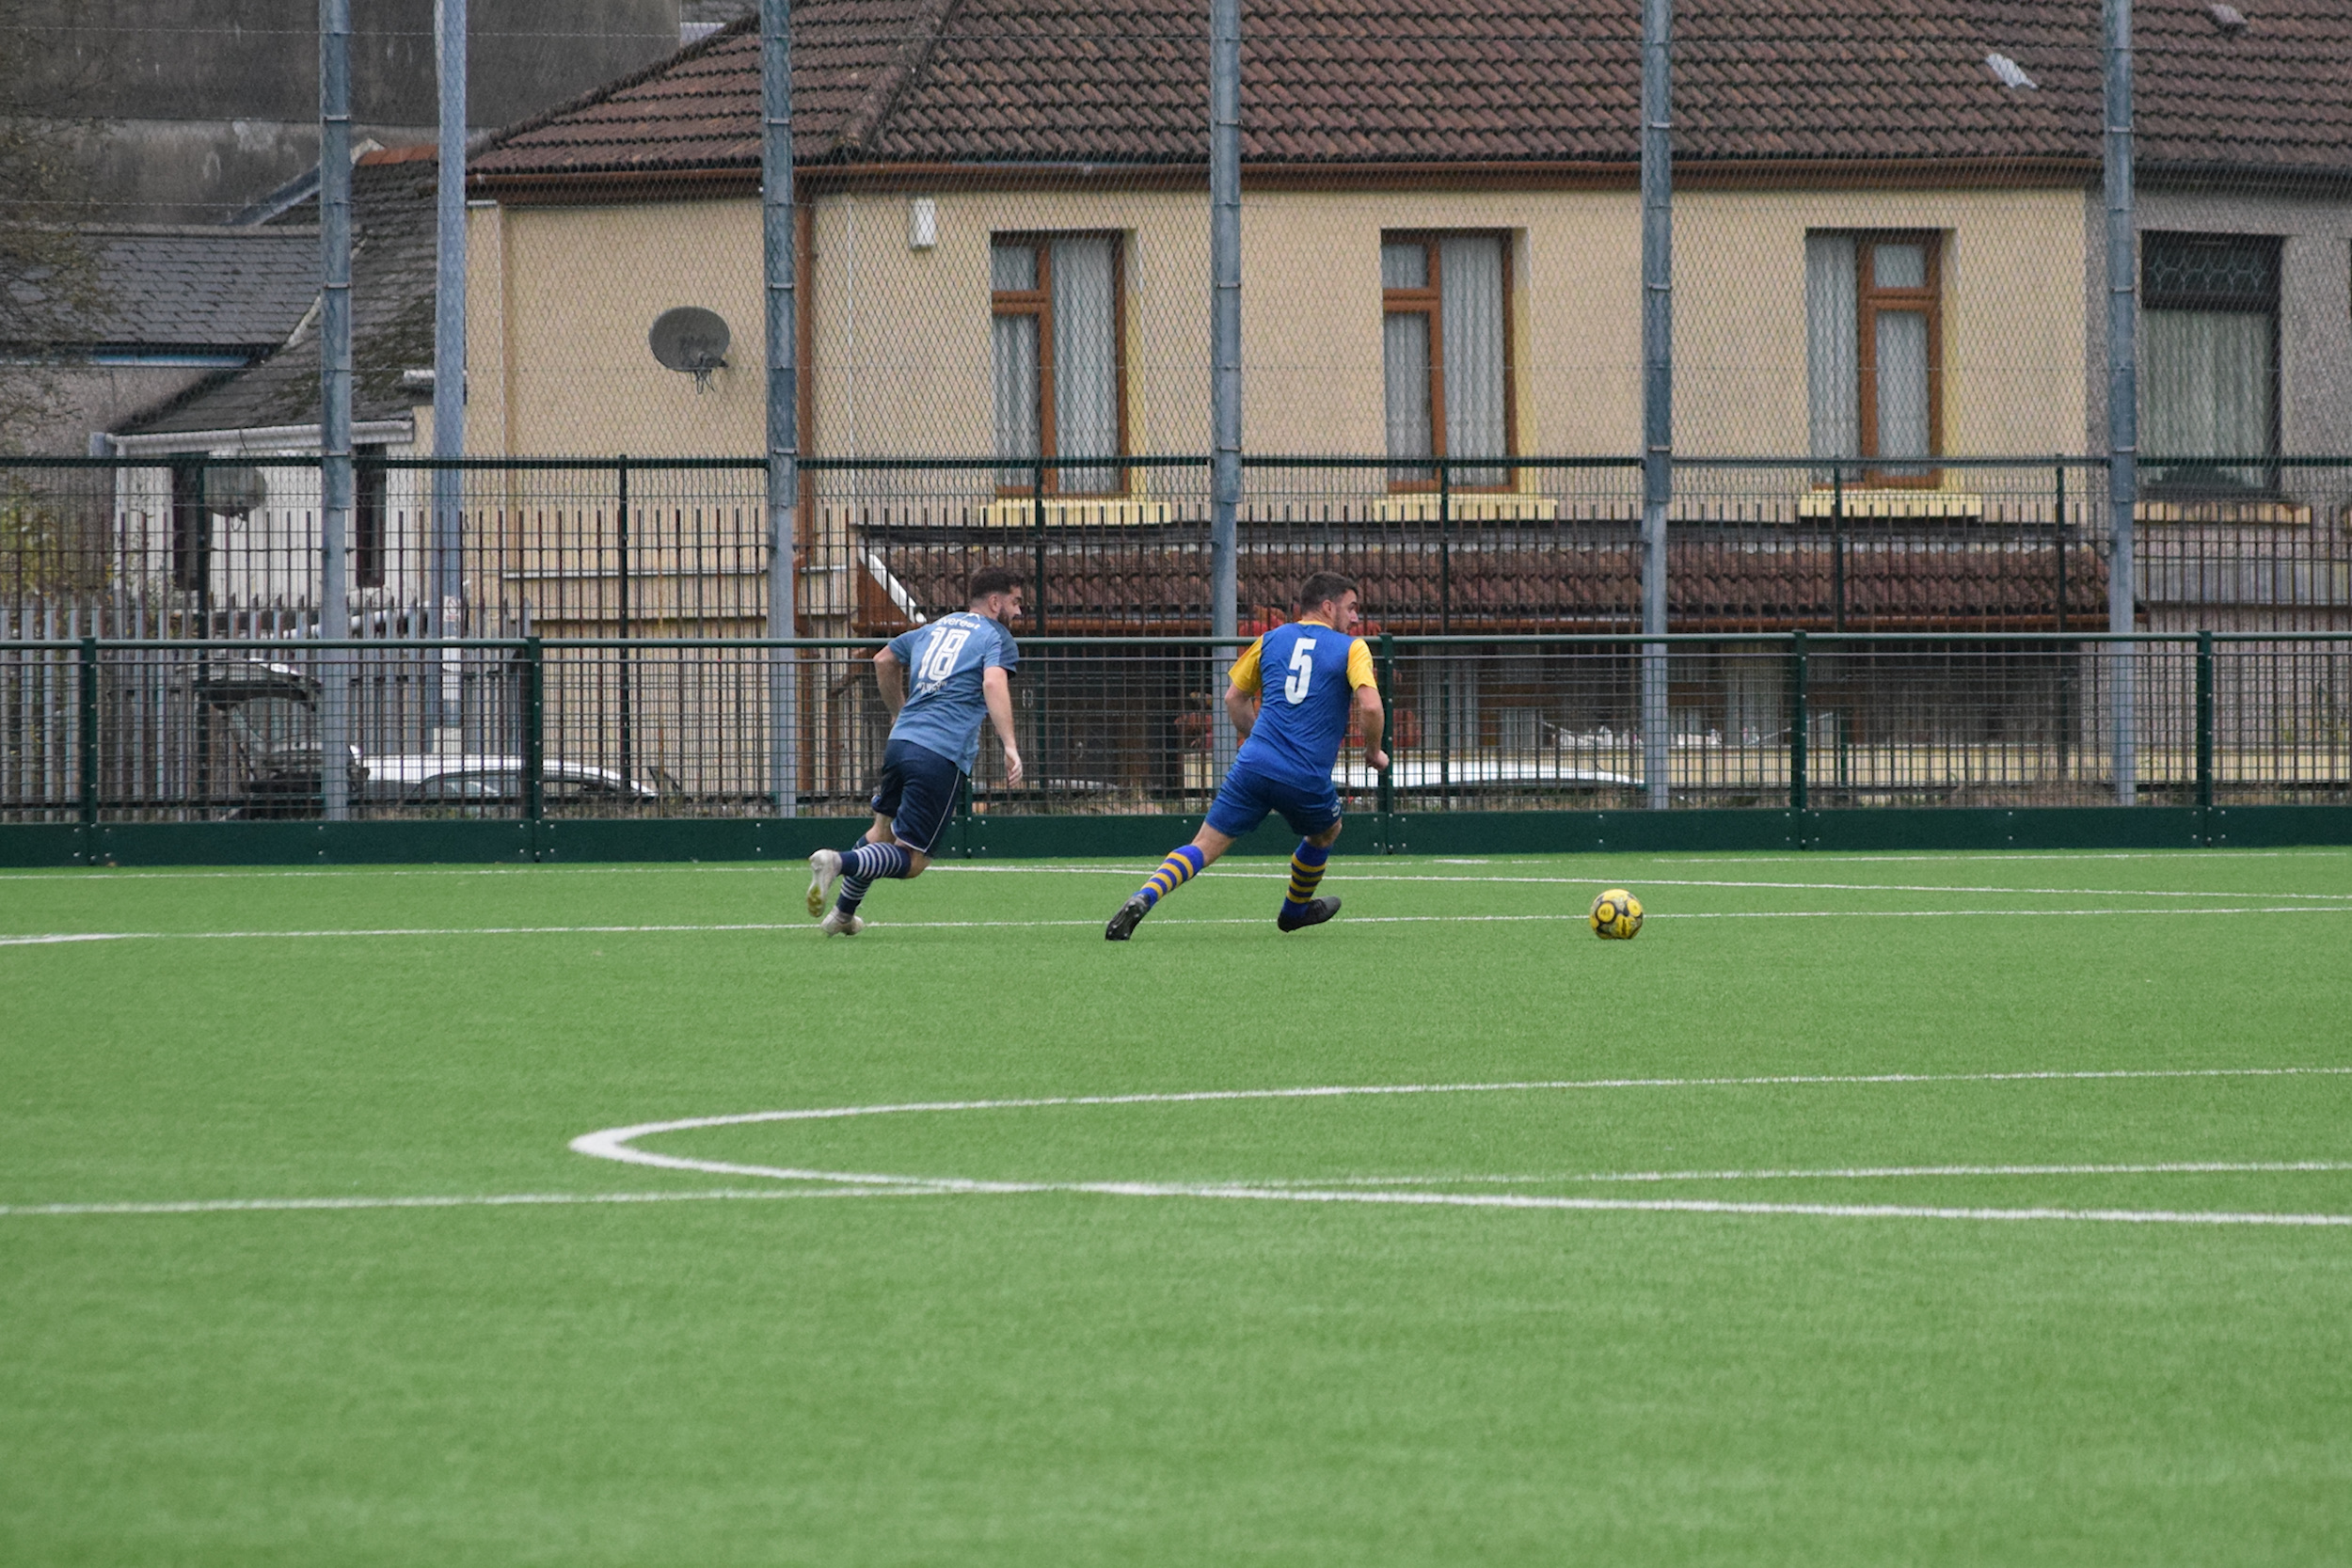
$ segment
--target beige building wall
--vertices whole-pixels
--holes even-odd
[[[2076,445],[2087,368],[2080,191],[1684,192],[1677,198],[1677,443],[1687,453],[1802,455],[1808,451],[1803,240],[1808,229],[1923,228],[1944,231],[1945,448],[1950,454],[2045,452]],[[1633,191],[1379,192],[1250,191],[1244,203],[1245,445],[1255,453],[1377,454],[1384,449],[1378,243],[1385,229],[1491,229],[1512,236],[1518,444],[1528,454],[1632,455],[1640,431],[1639,204]],[[995,232],[1109,230],[1123,236],[1129,450],[1140,455],[1206,451],[1209,274],[1205,200],[1199,191],[1067,190],[825,195],[816,201],[810,297],[817,455],[986,455],[992,449],[989,241]],[[470,451],[524,454],[754,455],[763,447],[759,206],[738,200],[472,210]],[[704,391],[652,361],[644,335],[657,314],[676,304],[717,309],[734,330],[729,363]],[[908,207],[916,195],[936,203],[936,244],[911,245]]]
[[[2085,263],[2081,191],[2066,190],[1745,192],[1685,191],[1675,198],[1677,450],[1692,455],[1806,454],[1809,451],[1804,242],[1808,230],[1910,229],[1940,231],[1943,244],[1944,451],[1948,455],[2006,455],[2079,451],[2088,347],[2080,282]]]

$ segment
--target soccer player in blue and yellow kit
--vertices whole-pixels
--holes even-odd
[[[877,879],[910,879],[921,874],[977,758],[983,717],[993,725],[1003,749],[1008,784],[1019,786],[1024,769],[1016,741],[1009,681],[1020,655],[1007,626],[1021,612],[1023,588],[1009,569],[989,566],[972,574],[966,610],[905,632],[875,655],[876,682],[894,719],[871,805],[876,816],[863,842],[845,852],[822,848],[811,856],[807,908],[827,935],[855,935],[865,927],[858,907]],[[826,904],[837,879],[840,892],[831,910]]]
[[[1389,765],[1382,748],[1384,714],[1369,649],[1353,632],[1359,616],[1356,585],[1335,573],[1311,576],[1299,594],[1299,619],[1263,635],[1233,664],[1223,699],[1243,743],[1200,832],[1191,843],[1171,852],[1145,884],[1126,901],[1105,927],[1108,941],[1126,941],[1160,898],[1198,874],[1276,811],[1302,838],[1290,864],[1290,882],[1276,923],[1285,932],[1323,923],[1338,913],[1340,899],[1314,895],[1343,821],[1332,772],[1353,714],[1360,715],[1365,761],[1375,771]]]

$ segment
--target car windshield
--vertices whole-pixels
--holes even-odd
[[[309,705],[283,697],[260,697],[241,703],[229,710],[229,722],[233,736],[254,754],[314,749],[319,743],[315,710]]]

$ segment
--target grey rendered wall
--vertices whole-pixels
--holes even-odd
[[[2280,326],[2281,437],[2284,455],[2352,454],[2352,184],[2338,196],[2169,188],[2149,180],[2139,187],[2138,230],[2278,236],[2283,240]],[[2086,451],[2102,451],[2106,439],[2105,382],[2104,245],[2087,246],[2085,303],[2093,367],[2085,388]],[[2103,233],[2104,213],[2095,188],[2085,199],[2087,233]]]

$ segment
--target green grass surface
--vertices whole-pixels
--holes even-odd
[[[753,867],[0,875],[0,933],[118,937],[0,946],[0,1560],[11,1563],[2209,1563],[2341,1561],[2352,1533],[2352,1227],[1856,1215],[1855,1209],[2352,1215],[2352,854],[1340,860],[1326,883],[1347,906],[1332,927],[1278,936],[1279,862],[1228,862],[1176,895],[1122,947],[1099,926],[1148,866],[952,867],[874,894],[864,937],[818,940],[792,872]],[[769,1110],[1295,1087],[1505,1083],[1583,1086],[910,1112],[668,1132],[636,1147],[705,1163],[1046,1189],[831,1196],[854,1184],[612,1164],[567,1147],[598,1128]],[[45,1205],[670,1194],[680,1201],[163,1212],[40,1212]],[[1641,891],[1653,918],[1633,943],[1592,941],[1581,911],[1611,881]],[[1435,1205],[1428,1196],[1815,1206],[1810,1213]],[[1965,1174],[1949,1167],[2316,1164],[2329,1169]],[[1887,1074],[1919,1083],[1688,1083]]]

